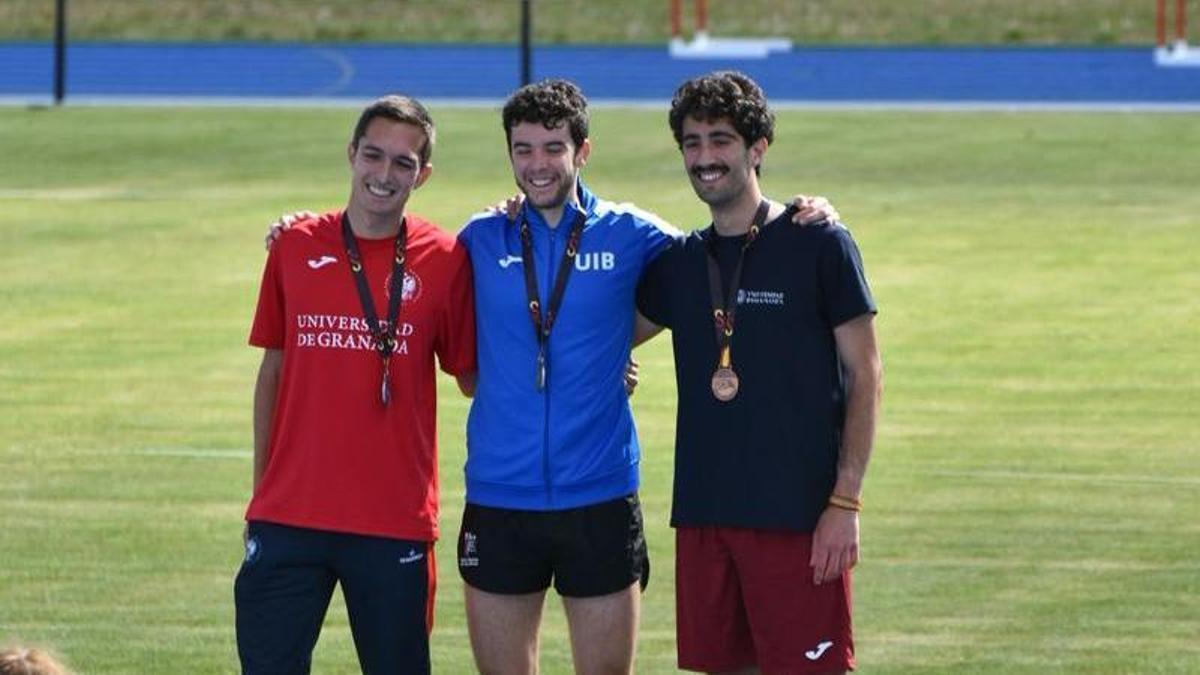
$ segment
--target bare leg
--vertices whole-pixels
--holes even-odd
[[[545,591],[519,595],[507,595],[488,593],[464,583],[469,634],[476,665],[481,675],[535,675],[538,671],[538,633],[544,601]]]
[[[563,602],[568,621],[576,675],[627,675],[633,671],[633,665],[640,604],[640,595],[638,581],[623,590],[604,596],[584,598],[563,597]]]

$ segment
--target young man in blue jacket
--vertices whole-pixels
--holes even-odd
[[[577,672],[628,672],[632,666],[639,602],[639,585],[647,579],[648,563],[637,494],[639,447],[623,379],[634,331],[634,301],[637,282],[647,264],[679,234],[656,217],[632,206],[599,199],[578,178],[590,154],[586,100],[574,83],[553,79],[518,89],[502,110],[513,173],[526,201],[514,221],[501,214],[476,216],[459,235],[470,253],[476,285],[476,318],[486,324],[478,333],[479,379],[468,422],[465,508],[458,546],[460,571],[466,583],[466,606],[473,650],[481,672],[530,673],[537,671],[538,633],[545,593],[552,581],[564,601]]]

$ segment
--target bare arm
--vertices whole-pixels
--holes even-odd
[[[258,373],[254,396],[253,422],[254,440],[253,471],[253,489],[256,493],[267,465],[268,446],[272,421],[276,405],[277,393],[283,358],[283,352],[279,349],[265,349]]]
[[[846,415],[838,464],[838,474],[833,494],[856,501],[860,499],[864,477],[872,450],[882,390],[882,367],[875,336],[872,314],[867,314],[851,320],[834,329],[838,354],[848,373],[849,381]],[[859,521],[857,512],[828,505],[819,520],[814,535],[811,562],[814,569],[814,583],[833,581],[855,565],[859,558]]]
[[[636,347],[640,345],[659,334],[665,328],[648,319],[639,312],[635,310],[635,321],[633,341],[633,346]]]
[[[838,478],[834,488],[834,494],[855,499],[860,499],[863,481],[872,450],[882,390],[882,365],[877,345],[872,315],[868,314],[856,318],[837,327],[834,331],[839,356],[849,373],[849,391],[838,470]]]

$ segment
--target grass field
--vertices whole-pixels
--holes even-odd
[[[1154,40],[1154,4],[1148,0],[891,0],[713,0],[709,2],[710,30],[723,36],[784,35],[800,43],[979,44],[1152,44]],[[82,40],[365,40],[410,42],[465,41],[513,42],[518,39],[520,2],[514,0],[70,0],[70,35]],[[539,0],[533,3],[535,40],[547,43],[664,42],[670,35],[669,0]],[[6,0],[0,6],[0,39],[52,39],[54,3],[47,0]],[[693,27],[693,1],[684,0],[685,27]]]
[[[858,650],[863,673],[1184,673],[1200,671],[1200,320],[1200,119],[1193,115],[1025,113],[784,112],[764,178],[775,197],[799,190],[830,195],[857,235],[882,312],[878,321],[887,372],[884,415],[865,494],[864,559],[855,577]],[[0,638],[53,645],[83,673],[219,673],[235,671],[231,580],[241,556],[240,519],[249,486],[250,401],[257,354],[245,342],[261,267],[263,226],[284,210],[339,206],[348,188],[343,148],[355,115],[353,110],[79,109],[40,111],[0,108],[0,502]],[[669,341],[660,339],[641,350],[644,377],[634,405],[645,448],[643,499],[655,566],[645,605],[638,660],[640,673],[673,672],[672,538],[667,524],[674,410]],[[702,224],[705,213],[682,176],[661,112],[597,110],[588,182],[602,194],[638,202],[686,228]],[[411,207],[455,230],[470,212],[512,190],[496,111],[435,109],[440,128],[435,175]],[[434,655],[437,673],[471,672],[458,579],[444,541]],[[445,381],[440,408],[445,537],[453,537],[461,509],[464,402]],[[316,655],[316,673],[354,672],[355,664],[341,600],[336,598]],[[543,640],[543,672],[570,672],[562,612],[552,603]]]

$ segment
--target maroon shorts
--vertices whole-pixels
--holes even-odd
[[[757,665],[762,673],[836,672],[855,668],[851,624],[851,585],[848,571],[839,581],[813,585],[813,570],[809,563],[812,538],[810,534],[722,527],[677,528],[676,581],[678,665],[681,669],[713,672],[730,671]]]

